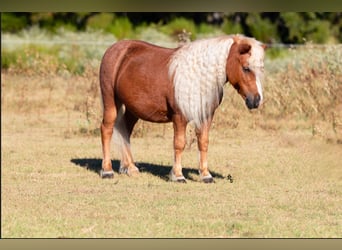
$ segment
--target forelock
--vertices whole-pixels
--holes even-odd
[[[264,48],[263,48],[261,43],[258,41],[254,39],[251,39],[251,46],[252,44],[251,51],[251,55],[249,59],[248,60],[249,66],[256,74],[260,75],[263,73],[264,67]]]

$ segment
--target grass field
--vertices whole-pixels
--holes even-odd
[[[226,86],[224,100],[216,114],[210,137],[209,166],[216,183],[208,186],[200,182],[197,172],[198,156],[191,126],[188,131],[188,144],[183,158],[184,174],[188,181],[187,185],[167,182],[172,163],[172,126],[139,122],[132,137],[132,150],[141,172],[140,176],[132,178],[117,173],[119,166],[117,150],[113,149],[114,180],[100,180],[98,173],[101,167],[101,145],[98,127],[101,119],[101,109],[97,78],[97,68],[85,69],[81,75],[44,70],[44,58],[37,56],[35,65],[40,65],[42,70],[35,72],[34,68],[12,67],[2,71],[1,114],[1,192],[2,202],[1,217],[2,237],[8,238],[37,237],[98,237],[121,238],[152,237],[216,237],[342,237],[342,231],[342,132],[342,109],[341,52],[311,50],[305,52],[297,51],[282,58],[267,61],[264,83],[265,103],[261,109],[251,112],[246,109],[241,99],[230,86]]]

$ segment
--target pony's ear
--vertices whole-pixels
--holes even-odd
[[[244,54],[248,53],[251,49],[251,45],[246,43],[242,43],[240,44],[239,45],[239,52],[241,55]]]

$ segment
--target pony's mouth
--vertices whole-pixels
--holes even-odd
[[[252,96],[254,95],[247,95],[247,97],[245,99],[246,107],[247,105],[248,109],[255,109],[259,107],[260,103],[260,101],[261,99],[259,94],[255,94],[257,95]]]

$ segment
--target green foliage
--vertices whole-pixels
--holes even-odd
[[[99,14],[92,16],[87,20],[87,25],[86,23],[87,29],[97,30],[98,29],[106,31],[109,31],[114,19],[114,14],[110,13],[99,13]]]
[[[17,57],[18,53],[13,51],[12,51],[5,53],[4,54],[2,50],[1,61],[1,69],[8,69],[12,66],[17,62]]]
[[[63,24],[61,20],[57,19],[51,12],[45,12],[41,13],[32,13],[32,15],[30,17],[31,24],[40,27],[45,27],[43,28],[49,31],[53,31],[54,33],[56,25],[57,26],[61,26]],[[66,27],[66,22],[65,25]]]
[[[330,36],[330,23],[327,21],[312,20],[308,23],[307,30],[307,40],[322,44],[326,42]]]
[[[283,19],[288,30],[289,31],[288,38],[291,41],[293,41],[297,43],[301,43],[303,42],[303,38],[301,28],[302,25],[298,25],[304,22],[298,12],[286,12],[280,14],[281,18]]]
[[[118,39],[129,38],[136,38],[136,29],[139,29],[138,33],[142,33],[140,26],[154,28],[158,25],[158,30],[171,37],[175,40],[180,33],[184,31],[193,33],[191,39],[196,39],[197,35],[206,34],[217,34],[219,29],[226,34],[240,33],[252,36],[265,42],[304,43],[307,41],[311,41],[315,43],[335,43],[342,42],[342,21],[340,12],[279,12],[248,13],[246,12],[216,13],[217,18],[213,21],[213,13],[126,13],[105,13],[83,12],[45,12],[27,13],[24,12],[20,13],[3,13],[1,16],[2,32],[18,32],[32,26],[37,26],[46,30],[52,33],[56,33],[60,29],[75,31],[94,30],[101,30],[108,33],[114,34]]]
[[[26,16],[18,16],[13,13],[1,13],[1,28],[2,32],[13,32],[24,29],[27,25],[27,20]]]
[[[216,33],[218,29],[215,27],[211,25],[204,23],[200,23],[197,28],[197,34],[211,34]]]
[[[248,25],[251,35],[257,39],[264,42],[271,43],[269,42],[274,42],[279,40],[278,38],[277,29],[275,25],[269,20],[267,19],[263,19],[259,14],[255,13],[250,13],[247,18],[246,20],[246,24]]]
[[[242,34],[243,32],[243,30],[240,23],[231,21],[227,18],[225,18],[221,27],[222,31],[226,34]]]
[[[66,46],[68,47],[54,46],[49,48],[37,45],[27,45],[14,50],[3,49],[2,52],[1,69],[11,69],[21,73],[29,74],[48,74],[61,73],[66,71],[73,75],[81,75],[85,72],[86,51],[82,50],[76,46]]]
[[[133,30],[134,32],[133,26],[129,19],[126,17],[119,17],[114,19],[113,23],[108,29],[110,33],[114,34],[116,38],[120,40],[120,39],[129,38],[133,35]]]
[[[61,64],[58,63],[58,47],[51,48],[47,48],[43,46],[35,45],[25,45],[27,46],[20,47],[14,50],[2,49],[2,53],[1,68],[14,70],[15,72],[27,74],[42,74],[44,75],[49,74],[53,74],[57,72],[58,68]]]
[[[332,35],[331,30],[331,23],[326,20],[320,20],[316,14],[312,12],[306,13],[288,12],[280,13],[280,17],[284,20],[285,25],[288,30],[288,36],[289,42],[294,43],[304,43],[307,41],[311,41],[315,43],[325,43],[330,37]]]
[[[65,30],[73,31],[77,31],[78,30],[77,23],[78,18],[79,20],[79,15],[77,15],[73,13],[65,13],[61,12],[55,13],[48,12],[45,12],[41,13],[33,13],[30,17],[31,25],[35,25],[41,27],[42,27],[52,33],[56,33],[61,27]]]
[[[280,58],[284,58],[288,56],[289,55],[288,51],[283,48],[279,48],[275,47],[276,48],[267,48],[266,51],[266,56],[264,57],[271,59]]]
[[[175,18],[167,24],[162,26],[160,29],[162,32],[175,38],[177,38],[179,34],[183,33],[183,31],[186,31],[188,33],[190,32],[192,34],[191,39],[195,39],[196,35],[196,26],[193,20],[187,19],[183,17],[179,17]]]

